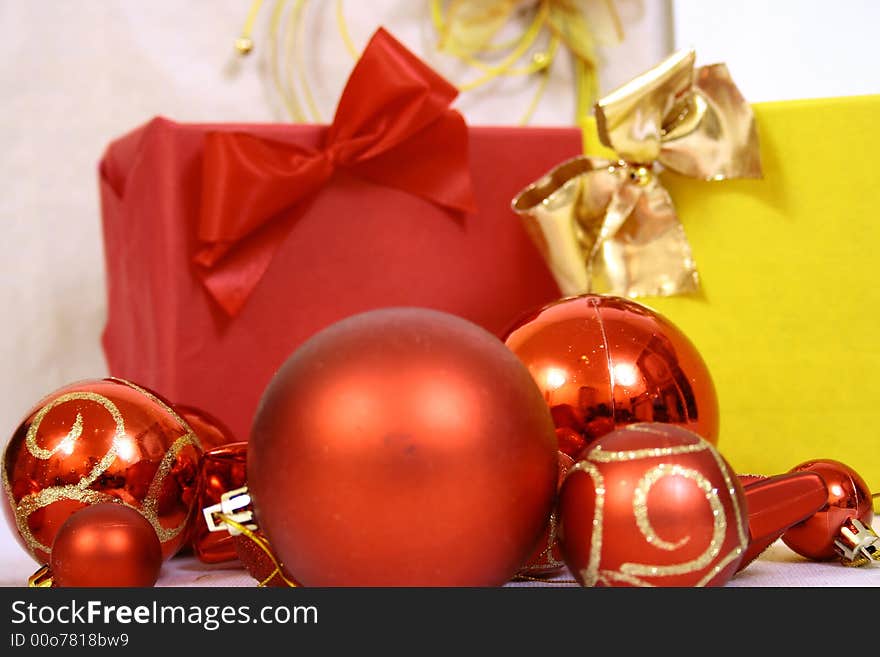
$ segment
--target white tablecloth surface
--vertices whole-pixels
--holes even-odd
[[[860,568],[847,568],[836,562],[817,563],[802,558],[779,541],[728,583],[728,587],[880,587],[880,561]],[[256,582],[242,569],[233,564],[204,565],[192,556],[179,556],[164,564],[157,587],[242,587],[255,586]],[[0,586],[25,586],[29,575],[37,569],[37,564],[16,544],[6,544],[0,564]],[[523,581],[511,583],[507,586],[576,586],[567,572],[558,577],[544,582]],[[874,529],[880,532],[880,518],[874,521]]]

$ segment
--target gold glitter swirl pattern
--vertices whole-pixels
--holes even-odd
[[[727,527],[723,505],[717,496],[717,492],[710,481],[697,470],[678,465],[660,464],[646,473],[637,485],[633,504],[634,512],[640,529],[648,542],[660,546],[656,541],[660,540],[656,533],[650,525],[646,500],[648,492],[659,480],[671,476],[679,476],[692,480],[703,493],[712,510],[713,518],[713,530],[709,545],[705,551],[693,560],[671,565],[656,565],[633,563],[623,563],[619,569],[624,574],[638,576],[669,576],[689,573],[701,570],[709,565],[713,559],[717,557],[723,544]],[[687,538],[678,545],[667,543],[663,549],[672,550],[676,549],[685,543]]]
[[[141,511],[154,528],[160,541],[164,542],[177,536],[187,524],[192,511],[186,515],[185,519],[177,526],[173,528],[166,528],[159,522],[157,507],[160,493],[165,480],[175,462],[180,451],[188,446],[195,445],[197,439],[193,433],[188,433],[175,441],[165,454],[152,480]]]
[[[111,416],[115,424],[115,429],[110,448],[89,474],[82,478],[76,485],[84,488],[92,483],[109,468],[115,458],[120,446],[120,442],[125,435],[125,427],[123,418],[117,407],[108,399],[98,394],[84,391],[64,394],[59,396],[40,409],[28,430],[26,438],[26,446],[31,455],[40,460],[46,460],[52,457],[62,446],[73,448],[73,442],[82,435],[82,417],[78,414],[71,431],[53,450],[46,450],[37,446],[36,437],[40,426],[46,414],[57,406],[71,401],[82,400],[90,401],[98,404],[105,408]]]
[[[38,552],[51,553],[51,547],[43,544],[32,533],[28,521],[31,514],[58,501],[69,500],[89,505],[104,502],[121,503],[140,512],[154,528],[161,543],[179,535],[188,524],[193,508],[189,510],[182,522],[174,528],[162,527],[157,514],[158,501],[164,482],[181,451],[188,446],[193,446],[198,453],[202,450],[199,439],[185,421],[165,403],[147,391],[125,380],[110,378],[114,382],[126,385],[142,394],[171,415],[187,433],[176,440],[166,452],[150,484],[147,495],[139,507],[125,502],[110,494],[89,488],[100,476],[107,472],[117,457],[123,440],[127,440],[125,421],[117,406],[105,396],[87,391],[72,392],[60,395],[44,406],[36,413],[25,438],[26,450],[37,459],[48,460],[61,451],[70,452],[83,433],[83,418],[79,412],[69,433],[50,450],[37,444],[37,438],[41,424],[48,413],[57,406],[76,401],[88,401],[98,404],[109,413],[115,424],[114,433],[109,448],[90,471],[73,484],[51,486],[27,495],[16,501],[6,467],[2,467],[2,483],[13,510],[18,531],[35,558],[39,559]]]
[[[60,441],[53,449],[49,450],[44,449],[38,446],[35,439],[36,432],[29,431],[26,438],[26,442],[29,452],[37,458],[44,460],[48,459],[55,455],[58,451],[72,451],[74,443],[80,438],[82,431],[83,419],[81,414],[78,412],[73,425],[67,436]]]
[[[708,443],[702,444],[694,444],[660,448],[654,448],[637,450],[617,451],[610,452],[602,450],[601,446],[597,446],[588,453],[587,458],[594,463],[606,463],[630,461],[651,458],[658,458],[684,454],[696,453],[710,449]]]
[[[633,496],[633,512],[638,526],[647,542],[660,549],[672,551],[682,548],[691,538],[687,536],[674,543],[669,542],[661,538],[655,531],[648,518],[647,499],[649,491],[658,480],[670,474],[680,474],[676,472],[668,472],[674,466],[660,465],[643,477],[635,488]]]
[[[663,540],[655,531],[648,518],[647,498],[651,488],[660,480],[668,476],[681,476],[691,480],[700,488],[712,511],[713,517],[713,529],[711,538],[706,550],[696,558],[679,564],[663,565],[623,563],[618,570],[600,569],[603,540],[604,507],[606,490],[603,476],[596,464],[602,464],[640,460],[709,451],[721,472],[731,504],[736,525],[738,545],[714,564],[695,585],[702,588],[744,552],[748,544],[742,508],[739,503],[734,483],[726,464],[717,451],[709,443],[699,443],[671,447],[609,452],[603,451],[599,445],[588,453],[587,458],[572,466],[567,476],[571,476],[576,471],[585,472],[592,478],[595,490],[595,504],[588,564],[580,573],[584,586],[621,583],[644,587],[656,586],[642,577],[659,577],[686,574],[706,568],[720,554],[727,532],[727,520],[719,492],[705,476],[697,470],[679,465],[662,463],[649,470],[640,480],[633,492],[633,511],[638,527],[648,543],[661,549],[673,551],[683,546],[691,537],[686,537],[675,543]]]
[[[79,400],[91,401],[100,405],[110,414],[115,424],[115,431],[109,449],[88,474],[82,477],[76,484],[50,487],[24,497],[16,504],[4,467],[4,484],[14,512],[17,527],[24,541],[34,554],[38,551],[49,552],[50,548],[42,544],[31,532],[27,519],[33,512],[60,500],[69,499],[89,504],[105,501],[112,499],[109,495],[87,489],[101,474],[107,471],[116,457],[121,440],[125,435],[124,421],[117,407],[109,399],[95,393],[83,391],[64,394],[54,399],[39,410],[27,432],[25,443],[29,453],[39,460],[48,460],[62,449],[72,449],[73,445],[82,435],[82,418],[79,412],[70,433],[51,450],[47,450],[37,445],[36,438],[40,425],[47,414],[58,405]]]
[[[577,471],[581,471],[589,475],[593,482],[595,494],[595,505],[588,565],[580,573],[585,586],[592,587],[601,581],[599,570],[603,536],[603,522],[605,490],[603,476],[595,465],[587,461],[580,461],[570,468],[567,474],[566,479]]]
[[[557,522],[556,513],[554,510],[550,515],[546,545],[533,561],[534,563],[527,566],[525,570],[529,572],[537,572],[552,571],[564,566],[564,562],[556,559],[553,554],[557,535]]]

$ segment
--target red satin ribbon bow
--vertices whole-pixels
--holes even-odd
[[[228,315],[236,316],[268,267],[285,234],[286,222],[276,221],[281,212],[292,207],[328,183],[338,167],[375,183],[409,192],[456,213],[471,212],[476,208],[469,173],[467,127],[461,115],[448,107],[459,92],[383,29],[379,29],[370,41],[348,79],[322,149],[316,150],[233,132],[210,132],[205,137],[202,202],[198,230],[199,246],[194,259],[203,284]]]

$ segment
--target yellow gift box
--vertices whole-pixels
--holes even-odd
[[[764,178],[707,182],[664,171],[661,176],[683,224],[701,277],[698,294],[640,299],[673,321],[690,337],[707,362],[717,389],[721,412],[720,449],[738,473],[777,474],[811,458],[830,458],[845,462],[861,474],[874,492],[880,490],[880,348],[876,336],[880,323],[880,291],[875,280],[875,259],[880,253],[880,95],[754,104]],[[588,154],[610,155],[597,141],[595,126],[585,126],[585,149]]]

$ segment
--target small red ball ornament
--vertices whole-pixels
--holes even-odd
[[[550,515],[557,485],[558,463],[553,423],[544,400],[525,367],[495,336],[461,318],[428,309],[396,308],[367,312],[341,321],[313,336],[290,357],[267,387],[257,411],[248,450],[248,483],[258,525],[289,573],[305,586],[491,586],[504,584],[516,573],[535,547]]]
[[[868,486],[859,474],[846,464],[830,459],[818,459],[802,463],[792,468],[791,472],[815,472],[823,478],[827,492],[826,505],[805,521],[787,530],[782,537],[784,544],[797,553],[812,560],[830,560],[841,556],[840,549],[836,545],[836,541],[846,541],[846,536],[840,533],[843,528],[857,532],[857,528],[848,526],[854,519],[870,530],[873,518],[872,496]]]
[[[564,299],[546,306],[518,322],[505,339],[507,346],[526,364],[550,407],[556,427],[560,450],[573,457],[599,437],[617,428],[636,422],[661,422],[679,425],[693,431],[713,444],[717,442],[719,423],[718,401],[712,379],[702,358],[688,338],[664,317],[642,305],[622,298],[597,295],[584,295]]]
[[[198,462],[202,451],[198,439],[184,420],[163,400],[153,393],[121,379],[83,380],[60,389],[40,401],[27,415],[8,442],[3,456],[2,473],[5,492],[3,507],[22,544],[39,563],[47,563],[57,531],[67,518],[86,506],[103,502],[121,502],[137,510],[149,521],[159,538],[165,558],[177,552],[187,539],[195,505]]]
[[[57,587],[151,587],[157,581],[162,563],[162,551],[157,535],[150,523],[136,510],[118,503],[100,503],[82,509],[72,514],[59,529],[52,546],[50,569],[53,585]]]
[[[735,474],[710,442],[679,426],[656,423],[642,423],[619,429],[601,438],[587,448],[569,470],[561,489],[558,511],[560,545],[565,562],[576,579],[585,586],[723,586],[735,572],[748,544],[747,513],[743,490]]]

